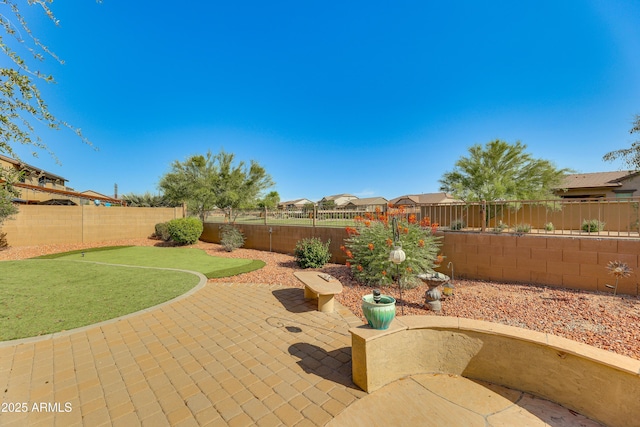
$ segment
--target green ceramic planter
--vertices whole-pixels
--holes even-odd
[[[395,309],[396,301],[393,297],[386,295],[381,295],[379,303],[374,302],[373,294],[369,294],[362,297],[362,307],[363,313],[369,324],[373,329],[377,329],[384,330],[388,328],[395,316]]]

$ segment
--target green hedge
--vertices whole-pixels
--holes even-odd
[[[171,220],[167,223],[168,231],[172,241],[180,244],[187,245],[197,242],[203,231],[203,224],[198,218],[192,217],[180,218]]]

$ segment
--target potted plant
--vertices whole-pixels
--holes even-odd
[[[392,297],[388,295],[381,295],[379,290],[375,289],[372,294],[364,295],[362,298],[362,307],[363,313],[369,325],[374,329],[384,330],[389,328],[392,321],[395,317],[395,312],[396,300]]]

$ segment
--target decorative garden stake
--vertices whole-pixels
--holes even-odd
[[[394,246],[390,253],[389,260],[396,265],[396,274],[398,282],[399,289],[401,302],[401,312],[404,316],[404,301],[402,297],[402,289],[399,270],[399,265],[406,260],[406,255],[402,248],[401,244],[399,241],[399,234],[397,222],[397,218],[394,217],[392,220],[392,226],[394,241]]]
[[[616,279],[614,286],[606,284],[604,285],[607,287],[614,290],[614,296],[616,295],[618,283],[620,278],[625,278],[631,276],[632,270],[629,265],[621,261],[617,260],[615,261],[610,261],[606,267],[610,274],[612,274]]]

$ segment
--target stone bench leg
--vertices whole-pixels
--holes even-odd
[[[330,313],[334,311],[334,295],[330,294],[331,295],[319,295],[318,298],[318,311],[325,313]]]
[[[306,286],[305,285],[304,292],[304,298],[307,299],[314,299],[318,297],[316,293],[312,291]]]

